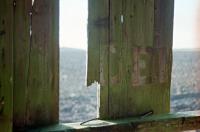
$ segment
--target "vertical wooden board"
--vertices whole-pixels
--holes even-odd
[[[50,48],[51,48],[51,52],[49,58],[52,67],[51,68],[53,76],[52,80],[49,82],[51,82],[50,87],[53,89],[51,94],[52,94],[53,99],[51,100],[52,106],[51,105],[52,111],[51,115],[53,112],[54,114],[52,116],[52,122],[59,122],[59,62],[60,64],[59,54],[60,50],[59,52],[59,19],[59,0],[52,0],[52,15],[51,19],[52,23],[51,39]]]
[[[174,0],[155,0],[155,24],[154,28],[155,32],[154,38],[155,36],[155,43],[154,43],[156,48],[161,48],[163,47],[172,48],[173,30],[173,20],[172,22],[174,15]]]
[[[11,132],[12,130],[12,123],[13,105],[13,97],[12,99],[13,91],[13,1],[11,0],[1,0],[0,7],[0,131],[5,132]]]
[[[165,62],[165,66],[163,65],[164,68],[162,69],[166,71],[166,79],[171,80],[172,61],[172,57],[173,31],[173,26],[174,8],[174,0],[155,0],[155,14],[154,37],[154,47],[163,51],[166,53],[165,56],[167,58]],[[162,58],[159,59],[162,60]],[[162,74],[159,75],[162,76]],[[161,74],[161,71],[160,72]]]
[[[131,0],[133,1],[127,0],[126,3],[127,7],[126,9],[126,13],[125,13],[127,21],[126,21],[128,26],[127,30],[127,34],[129,42],[131,42],[133,46],[144,47],[151,47],[153,46],[154,20],[154,0]]]
[[[124,16],[123,39],[123,44],[124,48],[126,48],[124,55],[124,61],[123,63],[127,65],[122,69],[127,69],[123,72],[127,75],[120,79],[125,79],[127,83],[123,84],[124,87],[127,88],[126,93],[126,98],[125,103],[127,103],[125,106],[127,110],[127,112],[123,114],[125,117],[130,116],[138,115],[144,112],[145,111],[137,111],[137,109],[141,107],[144,103],[142,103],[142,100],[145,102],[145,99],[142,99],[139,94],[137,95],[135,91],[135,86],[142,84],[146,84],[151,83],[151,69],[150,71],[151,65],[153,41],[154,13],[154,0],[124,0],[124,4],[123,11]],[[140,98],[140,105],[136,105],[138,100],[136,98]]]
[[[160,29],[162,42],[163,42],[164,34],[171,35],[165,44],[165,48],[159,48],[155,46],[156,44],[157,38],[153,37],[157,35],[157,33],[155,30],[156,25],[157,17],[165,16],[168,12],[172,13],[168,16],[173,16],[173,11],[169,10],[165,11],[170,8],[166,8],[168,7],[173,8],[172,1],[171,3],[166,1],[164,3],[160,2],[159,9],[165,10],[158,12],[162,14],[156,14],[157,6],[157,1],[151,0],[143,0],[145,1],[137,0],[132,1],[130,0],[122,1],[111,1],[110,6],[110,43],[109,70],[109,113],[108,118],[114,118],[132,116],[141,114],[151,110],[153,110],[155,114],[161,113],[165,113],[169,112],[170,91],[171,62],[172,64],[171,55],[172,33],[173,29],[168,25],[173,23],[173,18],[169,17],[162,23],[166,25]],[[168,26],[168,33],[166,30]]]
[[[26,116],[27,93],[28,73],[29,62],[30,42],[30,32],[31,18],[30,14],[32,5],[32,0],[16,0],[16,5],[14,11],[14,59],[14,85],[13,102],[14,100],[13,107],[13,119],[14,129],[21,127],[21,128],[25,126]]]
[[[102,118],[107,116],[107,114],[109,111],[109,99],[108,101],[109,93],[109,77],[108,79],[109,71],[109,62],[108,64],[109,56],[109,41],[110,43],[109,36],[109,9],[110,1],[108,0],[102,0],[97,2],[98,5],[102,5],[102,7],[99,7],[101,12],[101,15],[98,15],[102,17],[100,20],[100,22],[103,18],[105,22],[104,22],[103,26],[99,27],[99,31],[98,29],[99,35],[97,36],[99,36],[100,54],[100,91],[100,100],[99,117],[101,117]]]
[[[98,42],[102,39],[98,36],[100,35],[99,30],[101,28],[105,26],[106,20],[104,17],[103,11],[100,8],[104,6],[99,6],[99,2],[96,0],[89,0],[88,3],[88,41],[88,47],[87,64],[87,87],[96,81],[99,82],[100,80],[100,42]]]
[[[152,110],[157,114],[160,113],[165,113],[169,111],[169,95],[171,70],[172,56],[171,52],[172,35],[173,9],[173,2],[164,2],[153,0],[123,0],[118,1],[110,0],[109,5],[109,48],[109,54],[108,59],[100,44],[100,57],[94,61],[98,65],[100,65],[100,75],[96,74],[97,78],[100,78],[100,84],[104,84],[104,79],[102,79],[102,75],[104,76],[108,73],[108,90],[104,91],[101,88],[100,109],[100,118],[115,118],[133,116]],[[105,62],[105,56],[108,60],[108,70],[101,70],[102,66]],[[93,36],[101,34],[100,29],[93,32]],[[99,50],[98,45],[95,48],[89,47],[92,52]],[[103,23],[99,18],[97,21],[99,25]],[[101,109],[102,106],[108,106],[108,109]],[[168,19],[161,20],[166,14]],[[97,41],[96,37],[92,37],[93,41]],[[168,37],[167,42],[165,38],[165,33]],[[163,48],[156,45],[165,45]],[[94,81],[93,75],[91,75],[91,80]],[[168,11],[171,15],[167,15]],[[88,64],[92,66],[92,62]],[[88,56],[91,57],[92,53]],[[98,66],[97,71],[99,70]]]
[[[89,85],[95,81],[98,81],[100,84],[100,98],[100,104],[99,113],[100,118],[103,118],[107,116],[108,112],[108,64],[108,60],[109,40],[109,0],[100,0],[102,1],[96,0],[89,0],[89,7],[88,28],[88,72],[87,79],[88,85]]]
[[[131,115],[135,115],[143,113],[152,110],[154,111],[154,114],[168,113],[170,109],[170,90],[172,59],[171,60],[172,44],[172,36],[173,28],[172,30],[173,22],[173,2],[168,0],[162,1],[154,0],[149,4],[149,8],[151,8],[152,20],[145,24],[148,28],[150,25],[148,24],[153,22],[153,27],[149,28],[150,32],[146,33],[145,39],[149,40],[144,43],[146,45],[144,48],[142,43],[140,41],[137,45],[133,45],[133,57],[132,82],[133,86],[132,89],[129,89],[129,100],[130,106],[129,112],[131,112]],[[135,39],[132,41],[137,44],[139,37]],[[139,30],[138,30],[134,30],[136,35]],[[171,16],[166,18],[163,16]],[[144,29],[143,32],[147,32]],[[165,38],[167,35],[167,39]]]
[[[126,87],[127,89],[126,81],[127,77],[125,76],[126,74],[126,52],[125,50],[126,48],[123,41],[123,26],[124,22],[123,9],[123,0],[117,0],[119,1],[111,0],[110,5],[110,41],[109,60],[109,114],[108,118],[114,118],[123,117],[126,112],[127,107],[125,106],[126,100]]]
[[[110,34],[111,43],[110,47],[109,70],[110,83],[109,88],[109,99],[110,105],[109,112],[109,117],[113,118],[124,117],[134,115],[141,114],[141,111],[136,114],[135,102],[136,100],[131,101],[133,97],[138,95],[129,93],[134,90],[131,77],[136,75],[132,75],[132,69],[134,68],[133,63],[133,55],[135,51],[133,49],[138,46],[138,48],[142,47],[146,47],[153,46],[153,32],[154,20],[153,22],[154,14],[154,1],[140,1],[135,0],[135,1],[126,0],[124,1],[112,1],[110,7],[110,20],[111,18],[110,27]],[[145,77],[150,75],[148,67],[151,63],[150,62],[149,55],[145,54],[146,59],[143,60],[143,62],[147,61],[147,68],[142,71]],[[142,56],[138,56],[138,60],[142,59]],[[146,52],[146,49],[143,50]]]
[[[28,86],[27,113],[26,118],[27,116],[27,125],[32,126],[43,125],[58,122],[58,96],[59,88],[58,84],[59,78],[58,80],[59,54],[58,56],[59,50],[58,34],[59,32],[59,1],[57,0],[35,0],[34,3],[32,13],[32,34],[30,52],[30,64],[28,68]]]

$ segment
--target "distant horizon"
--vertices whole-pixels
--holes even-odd
[[[87,50],[87,30],[88,8],[88,0],[60,0],[60,47],[72,48],[79,49]],[[174,50],[181,49],[179,50],[186,49],[192,49],[196,50],[196,48],[194,47],[198,47],[198,42],[196,38],[196,29],[197,23],[196,25],[196,20],[198,9],[198,5],[200,4],[199,0],[175,0],[174,21],[173,44],[174,42],[173,48]]]
[[[199,51],[200,53],[200,48],[174,48],[171,50],[176,51],[186,52],[191,51]],[[87,49],[76,48],[70,47],[60,47],[60,49],[68,49],[77,50],[86,51],[87,53]]]

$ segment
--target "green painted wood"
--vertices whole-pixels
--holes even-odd
[[[104,117],[107,115],[108,111],[108,103],[109,105],[108,98],[108,72],[109,42],[109,4],[110,4],[108,0],[100,0],[102,1],[96,0],[89,0],[89,7],[88,28],[88,74],[87,81],[90,86],[93,82],[98,81],[101,85],[99,91],[99,96],[101,103],[100,102],[101,105],[99,109],[100,117]]]
[[[99,16],[104,17],[101,19],[104,19],[105,23],[105,24],[101,29],[100,27],[99,33],[100,33],[99,37],[100,51],[100,88],[99,92],[100,96],[100,103],[101,105],[99,107],[99,117],[104,117],[109,111],[109,104],[108,100],[109,94],[108,96],[109,90],[109,72],[108,74],[109,68],[109,41],[110,43],[109,34],[109,14],[109,4],[110,4],[108,0],[102,0],[97,3],[99,3],[98,6],[101,2],[102,7],[99,7],[101,12],[101,15]]]
[[[88,68],[93,67],[97,68],[97,72],[100,67],[100,75],[95,74],[93,68],[91,71],[93,75],[88,74],[89,78],[87,79],[94,81],[94,78],[99,78],[99,76],[108,74],[108,90],[100,90],[100,112],[100,118],[104,119],[124,117],[132,116],[140,114],[150,110],[153,110],[155,114],[164,113],[168,113],[170,109],[170,85],[171,79],[172,57],[173,14],[174,0],[165,0],[161,2],[161,0],[117,0],[119,1],[109,0],[109,26],[107,27],[109,32],[109,44],[108,65],[108,70],[101,70],[105,65],[97,60],[96,56],[92,56],[91,52],[99,54],[99,48],[94,41],[105,40],[105,37],[99,35],[100,31],[97,27],[93,27],[93,34],[88,36],[93,39],[89,44],[89,57],[95,64],[88,62]],[[95,11],[100,10],[94,6],[92,11],[89,16],[89,20],[90,22],[90,15],[97,15]],[[100,50],[100,60],[104,60],[107,55]],[[106,109],[101,109],[101,107],[106,108],[103,106],[108,106]],[[95,5],[95,1],[91,1],[94,3],[90,5]],[[101,23],[97,18],[96,22]],[[100,81],[100,85],[105,82]],[[93,37],[98,35],[98,38]]]
[[[127,47],[133,51],[127,50],[124,59],[126,59],[127,66],[122,69],[127,69],[126,74],[131,70],[131,75],[125,76],[128,83],[128,96],[126,102],[128,102],[127,108],[128,110],[125,116],[136,115],[143,113],[150,110],[153,110],[155,114],[166,113],[170,112],[170,93],[171,71],[172,63],[171,54],[172,50],[173,12],[173,1],[166,1],[147,0],[149,1],[133,0],[135,1],[126,0],[124,6],[125,22],[125,26],[123,31],[124,39],[123,37],[124,42],[123,45]],[[157,30],[160,25],[164,26],[159,29],[160,33],[159,36]],[[159,47],[156,45],[161,45],[161,43],[165,47]],[[167,15],[168,17],[163,20],[162,18]],[[167,43],[165,43],[166,39],[167,35]]]
[[[31,18],[30,14],[32,5],[32,0],[17,0],[16,3],[14,14],[14,82],[13,101],[14,101],[13,106],[13,120],[14,128],[17,127],[24,127],[26,123],[26,113],[27,103],[29,103],[27,100],[27,95],[28,89],[27,91],[28,81],[28,70],[29,65],[30,39],[30,32]]]
[[[132,46],[139,47],[151,47],[153,46],[154,22],[154,0],[132,0],[125,0],[124,9],[125,21],[125,28],[126,34],[125,39],[129,42],[127,43],[132,43]]]
[[[48,1],[46,0],[35,0],[32,9],[32,0],[18,0],[15,5],[14,20],[14,76],[14,110],[14,130],[23,130],[27,126],[33,126],[54,123],[58,122],[58,103],[59,73],[58,69],[59,61],[59,44],[58,46],[59,38],[59,1],[55,0]]]
[[[59,124],[57,124],[50,126],[29,130],[31,132],[39,132],[37,131],[44,132],[50,131],[59,132],[83,132],[87,131],[92,132],[175,132],[191,130],[196,130],[200,129],[200,116],[199,111],[192,111],[188,112],[172,113],[156,115],[142,118],[136,117],[117,120],[97,120],[89,122],[83,125],[80,125],[80,123]]]
[[[126,113],[126,111],[127,107],[125,106],[126,102],[127,93],[126,92],[127,87],[126,82],[123,82],[126,80],[125,73],[126,75],[125,68],[124,70],[126,64],[124,59],[125,51],[125,46],[123,42],[123,31],[122,33],[124,23],[122,22],[123,16],[122,18],[123,12],[122,6],[123,4],[123,0],[117,0],[119,1],[111,0],[110,3],[110,41],[109,60],[109,109],[109,113],[107,113],[107,117],[112,118],[120,117]]]
[[[143,1],[137,0],[133,1],[127,0],[124,8],[125,20],[125,27],[123,32],[124,36],[124,41],[128,44],[129,54],[125,55],[126,56],[129,69],[126,72],[130,71],[130,75],[126,77],[129,84],[128,89],[128,96],[126,102],[128,102],[127,108],[128,110],[125,116],[133,115],[137,115],[143,113],[147,111],[153,110],[155,114],[164,113],[170,112],[169,106],[170,98],[169,94],[170,88],[170,80],[159,80],[162,78],[153,74],[159,71],[166,65],[165,60],[168,58],[162,58],[164,62],[162,63],[162,67],[158,67],[159,59],[161,56],[162,51],[158,50],[154,46],[154,35],[155,33],[154,28],[155,24],[154,20],[156,16],[154,11],[155,9],[155,0]],[[173,21],[173,19],[169,19],[168,21]],[[163,54],[165,55],[168,53],[164,52]],[[172,65],[167,65],[169,68]]]
[[[59,82],[58,76],[59,78],[59,40],[58,42],[59,36],[59,0],[35,0],[32,11],[32,33],[30,49],[29,55],[28,78],[27,91],[28,89],[27,96],[26,123],[27,126],[36,126],[54,123],[58,122],[58,106],[59,102],[58,100],[59,86],[58,82]]]
[[[12,112],[13,106],[13,96],[12,98],[13,90],[13,1],[11,0],[1,0],[0,7],[0,101],[0,127],[0,131],[5,132],[11,132],[12,130],[12,118],[13,110]]]
[[[100,33],[99,30],[105,25],[101,25],[106,21],[101,20],[103,21],[99,20],[104,17],[100,15],[105,15],[101,12],[103,12],[100,7],[104,7],[103,6],[99,6],[99,2],[96,0],[89,0],[88,5],[88,31],[87,29],[88,35],[88,53],[87,64],[88,62],[87,69],[87,86],[88,86],[95,82],[95,81],[98,82],[100,81],[100,42],[98,41],[102,41],[99,38]],[[102,21],[98,23],[97,22],[97,21]],[[97,50],[94,50],[95,49]]]
[[[110,46],[109,71],[109,104],[109,109],[108,118],[115,118],[132,116],[140,114],[150,110],[153,110],[155,114],[161,113],[165,113],[169,112],[169,104],[170,100],[169,96],[170,86],[170,79],[168,80],[162,77],[168,76],[165,74],[161,74],[162,72],[170,74],[171,71],[165,71],[165,67],[171,67],[170,63],[165,63],[172,61],[164,56],[168,56],[168,52],[165,52],[165,49],[161,50],[154,47],[154,17],[155,19],[154,13],[155,5],[154,0],[148,1],[135,0],[135,1],[126,0],[122,2],[118,1],[111,2],[110,13],[111,20],[110,27],[110,34],[111,41]],[[123,24],[120,20],[121,15],[123,15]],[[154,73],[159,73],[157,77]],[[168,19],[172,21],[174,19]]]

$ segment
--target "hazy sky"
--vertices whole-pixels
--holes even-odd
[[[88,13],[87,8],[88,4],[88,0],[60,0],[60,46],[63,47],[67,47],[85,49],[87,48],[87,17]],[[175,49],[186,48],[194,48],[195,44],[196,44],[195,35],[196,20],[198,3],[200,4],[200,0],[175,0],[174,32],[174,47]]]
[[[62,47],[66,47],[77,48],[86,49],[87,47],[87,23],[88,7],[87,9],[88,4],[88,0],[60,0],[60,46]]]
[[[175,0],[175,6],[174,23],[174,42],[173,44],[175,49],[186,48],[195,48],[196,45],[197,47],[196,32],[197,22],[196,24],[197,16],[197,10],[200,3],[200,0]]]

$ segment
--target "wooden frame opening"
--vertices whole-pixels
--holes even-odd
[[[199,112],[193,112],[169,114],[171,70],[172,56],[172,46],[173,20],[174,0],[93,0],[89,0],[89,8],[88,31],[89,42],[88,55],[88,84],[96,80],[101,83],[100,94],[100,118],[105,120],[98,120],[87,123],[64,124],[58,125],[58,106],[59,48],[58,44],[59,32],[59,0],[35,0],[32,6],[32,0],[2,0],[0,6],[0,109],[0,127],[2,131],[10,132],[12,129],[23,131],[87,131],[173,131],[198,129],[200,125],[200,117]],[[149,117],[149,111],[155,114]],[[47,128],[40,127],[51,125]],[[41,128],[32,130],[36,127]]]

